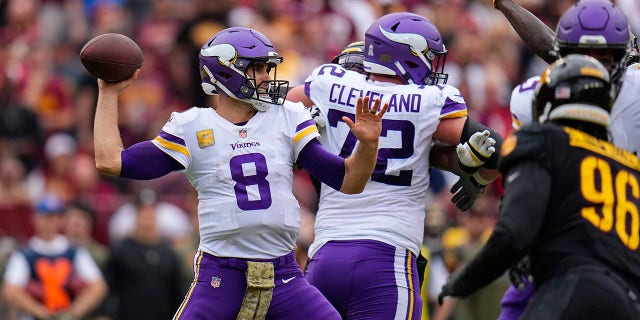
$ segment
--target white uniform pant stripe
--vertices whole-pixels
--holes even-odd
[[[394,260],[394,267],[395,279],[397,287],[397,294],[398,300],[394,320],[402,320],[411,319],[409,313],[413,312],[414,303],[412,294],[413,294],[409,287],[411,280],[406,277],[411,273],[406,271],[411,269],[410,261],[408,258],[409,251],[408,250],[396,247],[396,250]]]

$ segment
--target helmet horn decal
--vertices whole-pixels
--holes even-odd
[[[205,57],[217,57],[220,64],[230,67],[234,63],[237,58],[238,54],[236,50],[233,46],[229,44],[224,43],[205,48],[200,49],[200,54]]]
[[[410,50],[412,54],[418,57],[425,65],[430,71],[432,68],[431,63],[425,58],[424,54],[429,52],[429,46],[427,40],[422,36],[418,34],[412,33],[393,33],[387,32],[380,26],[380,30],[383,35],[390,40],[399,43],[408,45]]]
[[[395,42],[408,45],[415,54],[427,52],[429,48],[427,40],[423,36],[413,33],[393,33],[387,32],[380,26],[380,30],[385,37]]]

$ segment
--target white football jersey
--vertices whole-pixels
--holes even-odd
[[[640,64],[636,63],[627,67],[622,80],[622,86],[616,99],[612,107],[609,130],[612,142],[617,146],[632,152],[640,156]]]
[[[640,92],[636,91],[640,86],[640,64],[634,64],[627,67],[623,77],[622,86],[616,99],[613,104],[610,116],[610,120],[609,129],[612,142],[617,146],[632,152],[638,155],[640,151],[640,113]],[[510,107],[512,115],[514,130],[531,122],[532,120],[532,100],[535,93],[535,87],[541,78],[537,76],[528,79],[514,89],[512,93]]]
[[[526,80],[514,88],[511,95],[510,104],[510,109],[512,117],[512,125],[513,129],[518,129],[523,126],[532,122],[532,102],[535,92],[536,87],[540,80],[540,76],[535,76]]]
[[[198,208],[200,239],[200,249],[215,256],[251,258],[273,258],[285,255],[294,250],[299,228],[299,205],[292,192],[293,166],[300,152],[308,142],[319,135],[314,122],[303,106],[286,101],[284,105],[272,106],[265,112],[259,112],[244,125],[236,125],[219,116],[213,108],[192,108],[183,112],[174,112],[153,143],[184,166],[184,172],[198,193],[199,204]]]
[[[320,139],[326,149],[347,158],[352,152],[357,141],[342,119],[343,115],[354,118],[354,109],[358,97],[370,95],[372,104],[377,97],[383,103],[389,102],[389,108],[382,120],[382,132],[380,138],[377,164],[370,180],[361,194],[349,195],[341,193],[323,184],[321,188],[320,202],[315,224],[315,239],[309,250],[311,257],[326,241],[334,240],[372,239],[410,250],[417,255],[423,239],[425,197],[429,186],[429,154],[433,135],[441,119],[467,116],[466,104],[458,89],[446,85],[440,86],[401,85],[369,81],[365,76],[353,71],[348,71],[337,65],[327,64],[316,68],[306,81],[305,88],[307,95],[321,111],[326,124],[326,130]]]

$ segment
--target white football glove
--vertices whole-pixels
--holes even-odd
[[[310,113],[312,118],[315,122],[318,128],[322,128],[326,127],[326,122],[324,118],[325,117],[322,117],[320,109],[317,106],[313,105],[310,109]]]
[[[466,172],[472,172],[476,170],[486,162],[492,155],[496,151],[494,146],[496,142],[496,140],[490,137],[490,133],[487,129],[483,131],[474,133],[465,144],[458,144],[456,150],[461,168]]]

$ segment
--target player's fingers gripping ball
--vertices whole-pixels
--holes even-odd
[[[496,140],[490,137],[490,133],[487,129],[483,131],[474,133],[465,144],[459,144],[456,149],[457,154],[463,167],[476,168],[484,164],[491,156],[495,151],[495,146]]]

